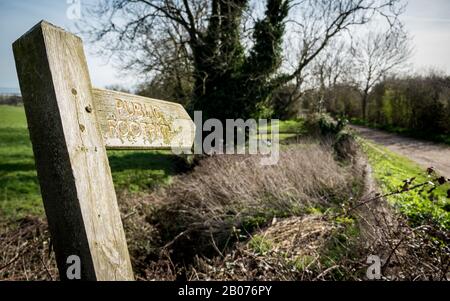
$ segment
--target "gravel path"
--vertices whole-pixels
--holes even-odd
[[[440,174],[450,178],[450,147],[446,145],[399,136],[398,135],[364,127],[351,125],[351,127],[362,137],[384,146],[393,151],[409,158],[425,168],[433,166]]]

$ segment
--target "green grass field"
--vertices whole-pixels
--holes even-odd
[[[43,216],[44,212],[35,167],[31,143],[29,138],[26,120],[23,107],[0,106],[0,219],[16,219],[28,215],[34,215]],[[177,173],[176,157],[166,151],[108,151],[111,169],[116,190],[127,190],[133,193],[140,193],[164,184],[170,183],[171,177]]]
[[[19,107],[1,106],[0,109],[0,209],[0,217],[11,217],[22,216],[28,214],[34,214],[41,215],[43,210],[35,168],[34,161],[23,108]]]
[[[410,191],[388,197],[388,199],[401,213],[407,217],[413,226],[432,223],[444,230],[450,230],[450,203],[447,197],[447,190],[450,189],[450,184],[440,186],[430,194],[426,192],[433,187],[429,185],[423,193],[418,190]],[[370,163],[373,169],[374,175],[380,186],[383,193],[387,193],[395,191],[404,185],[403,181],[415,177],[414,184],[424,183],[430,180],[424,168],[404,157],[390,151],[384,147],[374,144],[370,142],[361,140],[363,149],[367,155]]]

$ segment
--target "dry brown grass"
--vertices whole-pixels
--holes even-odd
[[[329,207],[352,197],[356,180],[352,166],[343,167],[335,160],[329,144],[305,143],[288,147],[281,152],[278,164],[270,166],[261,166],[259,156],[215,156],[202,161],[193,172],[176,180],[169,188],[151,196],[152,202],[162,204],[151,216],[151,220],[161,234],[162,243],[170,247],[175,261],[189,262],[195,255],[212,255],[223,254],[232,243],[246,237],[256,228],[265,226],[275,216],[284,217],[304,214],[311,207]]]

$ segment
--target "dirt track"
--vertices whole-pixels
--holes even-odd
[[[393,151],[405,156],[416,162],[425,168],[432,166],[442,175],[450,178],[450,147],[442,144],[438,144],[430,142],[418,140],[411,138],[402,137],[395,134],[388,133],[378,130],[371,129],[359,126],[354,126],[350,126],[362,137],[373,141],[378,144],[382,145]]]

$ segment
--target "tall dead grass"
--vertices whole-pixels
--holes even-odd
[[[163,244],[167,245],[172,251],[174,260],[188,260],[196,255],[222,254],[234,241],[244,238],[256,228],[264,226],[273,218],[300,215],[312,208],[324,208],[349,199],[355,191],[356,178],[353,166],[344,166],[336,161],[329,143],[310,143],[306,142],[299,145],[285,147],[281,152],[278,164],[269,166],[260,165],[260,157],[244,155],[240,156],[215,156],[201,161],[194,171],[187,175],[180,177],[168,188],[151,196],[151,202],[161,204],[150,216],[150,220],[159,230]]]

